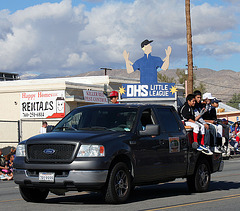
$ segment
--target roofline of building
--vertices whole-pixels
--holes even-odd
[[[240,110],[238,111],[224,112],[217,113],[218,116],[223,115],[229,115],[240,114]]]
[[[1,73],[3,74],[7,74],[16,75],[20,75],[18,73],[14,73],[6,72],[0,72],[1,75]]]
[[[93,88],[102,89],[104,85],[117,84],[121,83],[124,84],[135,83],[140,80],[126,78],[122,78],[106,76],[88,76],[84,77],[72,77],[56,78],[38,79],[26,80],[6,81],[2,81],[0,84],[0,93],[9,92],[7,93],[16,92],[24,92],[38,90],[40,85],[42,91],[47,90],[63,90],[67,88],[73,88],[84,87],[84,89],[89,89]]]

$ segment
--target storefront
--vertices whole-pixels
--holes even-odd
[[[73,109],[80,106],[99,103],[108,103],[108,99],[105,95],[113,90],[118,90],[123,83],[138,83],[140,80],[113,77],[107,76],[91,76],[87,77],[73,77],[63,78],[43,79],[8,81],[4,81],[0,83],[0,101],[1,99],[0,108],[0,131],[1,135],[0,142],[0,148],[10,145],[15,147],[19,141],[24,140],[34,135],[38,134],[43,120],[48,122],[48,125],[54,125],[62,118]]]

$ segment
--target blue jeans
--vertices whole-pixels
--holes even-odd
[[[206,146],[210,146],[210,134],[212,134],[213,138],[214,147],[215,146],[217,146],[217,133],[214,126],[210,124],[209,127],[209,129],[206,129],[205,127],[205,137],[204,142]]]

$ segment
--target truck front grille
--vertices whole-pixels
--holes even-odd
[[[35,161],[54,162],[65,162],[69,161],[73,159],[74,151],[76,147],[76,145],[72,144],[33,144],[27,146],[27,156],[29,161]]]

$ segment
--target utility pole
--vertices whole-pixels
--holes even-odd
[[[193,93],[193,63],[192,46],[192,39],[191,24],[190,7],[190,0],[185,0],[185,4],[186,20],[187,39],[187,48],[188,66],[188,73],[187,90],[187,94],[189,94]]]
[[[107,70],[113,70],[110,68],[99,68],[103,70],[104,70],[104,74],[106,77],[107,73]],[[104,92],[103,92],[107,97],[107,91],[108,87],[107,89],[107,84],[104,84]]]
[[[107,70],[113,70],[110,68],[99,68],[105,71],[105,77],[107,74]]]

